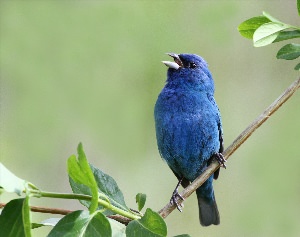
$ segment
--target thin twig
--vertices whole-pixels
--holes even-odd
[[[111,219],[115,220],[121,223],[122,224],[126,225],[126,227],[129,223],[130,222],[133,220],[126,217],[119,215],[108,215],[107,217]]]
[[[69,210],[57,208],[51,208],[36,206],[30,206],[30,210],[33,212],[43,213],[56,214],[63,215],[67,215],[72,212],[74,211],[70,210]],[[119,215],[108,215],[107,217],[111,219],[113,219],[125,225],[129,225],[127,224],[133,219],[130,219],[126,217]],[[0,203],[0,209],[5,207],[6,205],[6,203]]]
[[[251,136],[253,132],[263,124],[274,112],[278,110],[279,107],[289,99],[300,86],[300,77],[286,89],[267,109],[256,119],[243,131],[223,153],[225,159],[227,160],[238,148],[242,144]],[[182,192],[180,195],[185,199],[187,198],[211,176],[220,166],[219,162],[214,162],[208,166],[206,170],[186,188]],[[165,207],[160,210],[159,213],[164,219],[176,208],[175,204],[168,203]],[[182,199],[177,199],[178,204],[182,203]]]
[[[74,211],[70,210],[55,208],[51,208],[35,206],[30,206],[30,210],[33,212],[46,213],[55,214],[66,215]],[[0,209],[5,207],[7,205],[4,203],[0,203]]]

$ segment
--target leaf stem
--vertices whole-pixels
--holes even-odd
[[[300,77],[286,89],[269,107],[248,126],[232,143],[224,152],[223,155],[226,160],[252,135],[254,131],[258,128],[275,112],[280,108],[280,106],[288,100],[300,86]],[[180,195],[185,199],[187,198],[211,176],[221,165],[216,161],[209,165],[206,170],[187,187],[182,191]],[[167,205],[158,212],[164,219],[176,208],[175,204],[168,203]],[[178,204],[182,203],[182,199],[177,199]]]
[[[37,197],[59,198],[62,199],[73,199],[91,201],[93,196],[81,194],[67,193],[62,193],[48,192],[37,190],[30,190],[30,193]],[[132,213],[119,208],[104,200],[99,198],[98,200],[98,204],[118,214],[131,219],[133,220],[138,219],[141,217]]]

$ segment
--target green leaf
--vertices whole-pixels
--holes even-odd
[[[298,63],[295,67],[295,68],[293,69],[298,70],[300,71],[300,63]]]
[[[126,226],[117,221],[116,221],[112,219],[108,218],[109,221],[111,226],[112,232],[112,236],[115,237],[126,237],[126,232],[125,234],[126,229]]]
[[[99,169],[90,164],[91,169],[97,184],[98,192],[107,196],[111,204],[124,210],[129,211],[130,211],[128,207],[127,207],[125,203],[123,194],[119,188],[115,180],[110,176],[106,174]],[[89,189],[85,186],[74,182],[71,177],[69,179],[71,187],[74,193],[81,194],[91,195],[91,193]],[[104,212],[106,216],[107,215],[115,214],[115,213],[109,210],[107,210]],[[80,201],[83,205],[88,207],[89,205],[89,201]],[[102,209],[104,207],[99,206],[98,209]]]
[[[80,194],[91,195],[91,193],[90,188],[82,184],[76,183],[69,175],[69,182],[72,189],[73,193]],[[90,201],[80,200],[78,201],[83,205],[88,208],[90,205]],[[98,205],[98,209],[102,209],[104,207],[99,206],[99,203]],[[112,213],[108,213],[108,215],[110,214],[114,214]],[[107,214],[106,212],[105,214]]]
[[[166,224],[160,215],[149,208],[147,208],[144,216],[140,219],[132,221],[129,223],[126,229],[126,236],[129,237],[141,237],[139,236],[148,237],[158,237],[167,236],[167,228]]]
[[[31,226],[32,229],[41,228],[39,227],[48,226],[40,223],[32,223]]]
[[[1,163],[0,164],[0,187],[2,187],[5,191],[9,192],[13,192],[18,194],[20,196],[25,189],[25,180],[21,179],[16,176],[11,172]]]
[[[272,43],[278,36],[280,32],[286,29],[290,28],[290,26],[289,25],[273,22],[268,22],[270,23],[266,23],[259,27],[254,33],[253,38],[254,46],[256,47],[260,47],[265,46]]]
[[[273,43],[285,40],[287,40],[295,38],[300,38],[300,30],[294,30],[292,31],[284,31],[280,32],[276,39],[273,42]]]
[[[100,236],[107,237],[112,236],[112,232],[110,223],[106,217],[102,213],[98,211],[90,215],[87,211],[78,210],[71,213],[62,218],[51,231],[47,237],[56,237],[60,236],[69,237],[85,237],[96,236],[102,237]]]
[[[136,202],[138,205],[138,209],[140,212],[143,208],[145,204],[146,200],[146,194],[140,193],[139,192],[136,196]]]
[[[24,227],[25,236],[28,237],[32,236],[31,235],[31,221],[30,212],[29,197],[31,196],[27,195],[23,203],[22,212],[22,219]]]
[[[45,226],[54,226],[63,218],[47,218],[49,219],[44,220],[39,224],[41,224]]]
[[[300,15],[300,0],[297,0],[297,6],[299,17]]]
[[[68,173],[72,180],[79,184],[82,184],[86,186],[90,189],[90,195],[92,195],[92,200],[89,207],[90,213],[92,213],[97,210],[98,206],[98,197],[97,184],[94,177],[92,170],[91,170],[85,154],[83,150],[82,144],[80,143],[77,150],[78,152],[78,162],[75,155],[72,155],[68,160]]]
[[[264,11],[263,10],[263,15],[267,18],[272,22],[280,23],[284,24],[283,23],[274,17],[272,16],[268,13]]]
[[[266,23],[270,22],[270,20],[264,16],[258,16],[249,19],[243,22],[238,26],[238,30],[243,37],[251,39],[253,38],[253,35],[256,29],[260,27],[262,25]]]
[[[102,193],[108,197],[112,205],[116,206],[124,210],[129,211],[130,209],[126,206],[123,194],[119,188],[115,180],[110,176],[106,174],[99,169],[91,165],[91,168],[95,177],[99,192]]]
[[[300,44],[296,44],[292,43],[284,46],[279,50],[276,56],[278,60],[279,59],[292,60],[298,58],[300,55]]]
[[[8,203],[6,205],[2,211],[1,215],[0,216],[0,236],[11,237],[23,237],[25,236],[23,220],[22,215],[23,204],[25,199],[21,198],[22,199],[16,199],[12,200]]]
[[[63,218],[49,218],[45,220],[40,223],[32,223],[31,228],[33,229],[45,226],[49,226],[53,227]]]

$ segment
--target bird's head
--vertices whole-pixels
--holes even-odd
[[[201,57],[195,54],[184,54],[166,53],[174,59],[174,62],[168,61],[161,61],[168,67],[169,67],[168,71],[168,75],[167,82],[173,84],[173,83],[185,85],[189,87],[195,87],[200,90],[214,91],[214,85],[212,77],[207,64],[205,60]]]

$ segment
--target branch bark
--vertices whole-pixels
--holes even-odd
[[[69,210],[57,208],[51,208],[35,206],[30,206],[30,210],[33,212],[46,213],[55,214],[66,215],[74,211],[70,210]],[[0,209],[5,207],[6,205],[6,203],[0,203]]]
[[[293,95],[300,86],[300,78],[293,83],[259,116],[240,134],[224,152],[223,155],[226,160],[252,135],[254,131],[258,128],[275,112]],[[187,198],[211,176],[221,165],[216,161],[209,165],[204,172],[187,187],[179,194],[185,199]],[[176,208],[175,204],[168,203],[167,205],[158,212],[164,219]],[[182,203],[182,199],[177,199],[178,204]]]
[[[73,210],[69,210],[58,208],[52,208],[36,206],[30,206],[30,210],[33,212],[44,213],[56,214],[63,215],[67,215],[72,212],[73,212]],[[127,224],[133,219],[130,219],[126,217],[119,215],[108,215],[107,217],[111,219],[113,219],[125,225],[129,225]],[[0,203],[0,209],[5,207],[6,205],[6,203]]]

